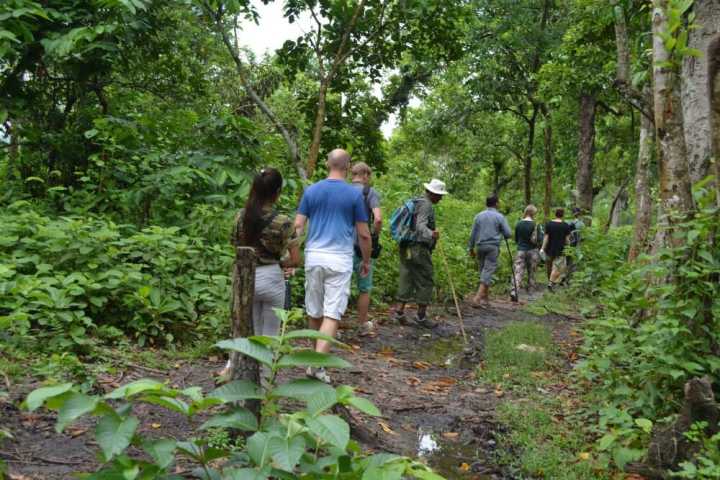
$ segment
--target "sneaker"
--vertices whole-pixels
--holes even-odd
[[[555,289],[555,285],[552,283],[548,283],[547,287],[550,292],[554,292]]]
[[[361,331],[360,335],[362,336],[373,335],[376,333],[374,324],[372,321],[368,321],[362,324],[361,325]]]
[[[306,374],[308,377],[313,378],[325,383],[329,384],[331,383],[331,379],[327,372],[326,372],[325,368],[321,368],[313,369],[312,367],[308,367]]]
[[[511,293],[510,296],[512,302],[518,302],[518,298],[517,294],[513,293]]]
[[[414,322],[418,325],[422,327],[430,329],[434,328],[438,326],[438,323],[425,317],[424,318],[420,318],[417,316],[414,317]]]

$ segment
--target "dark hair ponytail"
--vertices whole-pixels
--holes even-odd
[[[282,187],[282,176],[279,171],[273,168],[264,168],[254,178],[248,198],[245,207],[243,222],[243,234],[245,246],[257,246],[263,229],[262,220],[263,213],[262,210],[263,206],[274,200],[279,193]]]

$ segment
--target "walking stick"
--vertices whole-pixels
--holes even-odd
[[[467,344],[467,339],[464,327],[463,319],[453,282],[446,256],[445,257],[444,251],[440,242],[438,242],[439,251],[442,258],[446,273],[450,286],[460,324],[460,328],[464,343]]]
[[[507,238],[505,238],[505,242],[509,257],[511,272],[512,280],[512,284],[514,288],[515,293],[514,297],[511,293],[511,302],[518,302],[519,294],[519,290],[516,282],[516,278],[514,268],[514,264],[512,256]]]

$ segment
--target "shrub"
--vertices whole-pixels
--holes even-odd
[[[16,202],[8,207],[0,223],[0,326],[19,336],[32,335],[52,351],[86,346],[94,336],[119,337],[125,333],[142,344],[174,341],[176,336],[202,328],[213,328],[226,318],[231,256],[229,247],[208,245],[200,239],[180,234],[178,228],[151,227],[141,230],[97,218],[60,217],[53,219],[36,212],[28,202]]]

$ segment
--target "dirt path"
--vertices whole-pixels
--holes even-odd
[[[483,340],[488,330],[501,328],[511,322],[531,320],[546,323],[559,341],[568,336],[574,323],[562,316],[534,316],[522,310],[521,306],[496,300],[490,308],[479,310],[463,304],[463,314],[469,342],[464,348],[457,318],[449,314],[436,317],[443,325],[434,331],[386,323],[379,327],[376,336],[363,336],[353,329],[343,330],[341,339],[352,348],[340,354],[354,365],[351,369],[333,372],[333,382],[351,385],[374,402],[384,414],[381,418],[356,416],[353,421],[369,435],[366,447],[375,451],[389,451],[424,458],[446,478],[489,479],[514,478],[512,474],[495,463],[496,434],[502,430],[495,417],[495,410],[500,398],[492,385],[480,385],[475,378],[475,370],[482,357]],[[10,398],[0,400],[0,419],[16,438],[0,443],[0,458],[4,458],[14,479],[68,479],[74,471],[90,471],[97,466],[92,431],[92,420],[84,420],[58,435],[54,430],[54,415],[45,411],[29,414],[18,409],[19,402],[35,385],[27,384],[12,388]],[[163,376],[144,367],[131,369],[115,377],[99,378],[99,384],[108,391],[122,384],[145,376],[167,381],[180,388],[197,384],[207,391],[214,389],[212,374],[223,366],[220,358],[206,361],[185,361],[167,365],[167,374]],[[191,426],[182,416],[148,405],[141,405],[135,410],[141,421],[140,429],[150,436],[185,438],[204,420],[196,418]],[[292,372],[290,376],[299,376],[302,372]]]

